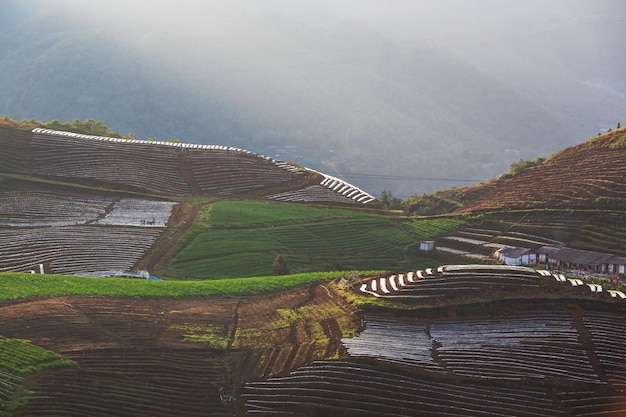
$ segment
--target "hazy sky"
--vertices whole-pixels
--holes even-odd
[[[415,37],[442,40],[461,35],[479,37],[486,33],[500,34],[506,31],[535,33],[545,29],[566,30],[579,25],[605,23],[611,19],[624,23],[626,16],[626,3],[620,0],[386,0],[179,0],[175,2],[167,0],[31,0],[19,7],[39,7],[43,4],[56,5],[70,4],[75,14],[85,18],[108,18],[114,26],[116,18],[130,17],[138,23],[168,23],[174,26],[184,26],[187,19],[208,19],[212,7],[221,5],[238,6],[251,10],[278,10],[290,18],[304,23],[329,27],[341,21],[357,21],[369,24],[384,34],[398,39]]]
[[[599,46],[605,43],[601,38],[611,36],[613,45],[621,38],[621,46],[626,46],[626,5],[622,0],[359,0],[181,0],[174,2],[170,0],[42,0],[21,1],[9,0],[16,7],[33,9],[45,5],[56,8],[64,8],[64,14],[75,17],[76,21],[86,22],[115,31],[122,41],[134,30],[160,32],[173,36],[193,33],[196,37],[206,31],[207,36],[218,33],[226,34],[248,30],[241,16],[246,13],[272,13],[283,16],[294,24],[331,30],[343,22],[359,22],[394,40],[416,40],[429,43],[463,53],[467,50],[489,50],[494,44],[507,45],[536,40],[539,46],[546,40],[563,38],[563,42],[576,42],[574,35],[583,29],[586,37],[597,37]],[[601,26],[609,29],[596,33],[589,29]]]
[[[329,25],[341,21],[351,20],[369,23],[385,34],[400,38],[413,37],[442,37],[461,34],[473,35],[485,32],[508,30],[537,30],[568,27],[581,24],[600,23],[614,17],[624,21],[626,4],[619,0],[408,0],[185,0],[173,2],[169,0],[91,0],[76,2],[75,10],[84,14],[99,15],[107,10],[130,15],[135,19],[165,17],[174,24],[184,25],[184,21],[177,22],[177,18],[186,18],[210,10],[211,6],[223,4],[236,5],[252,10],[272,9],[279,10],[289,17],[311,24]],[[47,0],[61,3],[69,0]]]
[[[303,134],[309,139],[322,138],[334,145],[341,139],[353,151],[361,139],[386,141],[390,132],[411,141],[415,153],[419,151],[418,141],[457,138],[471,133],[484,142],[483,164],[508,163],[501,155],[491,155],[496,146],[489,146],[482,131],[487,131],[493,143],[517,141],[537,118],[528,114],[563,116],[562,124],[580,130],[580,136],[572,136],[569,146],[617,123],[626,105],[626,53],[626,2],[618,0],[144,0],[3,0],[0,27],[11,28],[17,54],[27,56],[30,49],[49,58],[68,46],[81,53],[66,54],[55,75],[66,74],[63,65],[79,59],[97,62],[90,83],[99,87],[97,74],[103,65],[100,57],[112,57],[114,76],[107,78],[113,86],[134,70],[136,79],[163,80],[155,85],[198,99],[194,118],[209,121],[221,114],[212,124],[232,123],[224,127],[231,136],[252,137],[262,128],[267,137],[290,138]],[[149,103],[172,121],[159,135],[184,136],[175,111],[170,115],[166,104]],[[103,119],[117,130],[136,130],[136,115],[122,121],[106,120],[106,109],[92,109],[91,118]],[[501,138],[489,122],[506,116],[511,138]],[[55,103],[49,103],[53,117],[34,114],[26,106],[23,117],[72,119],[80,114],[57,115]],[[522,107],[501,104],[505,95]],[[158,117],[142,108],[139,113],[147,118]],[[71,93],[89,103],[92,97],[81,97],[82,90]],[[29,18],[36,19],[23,26],[29,30],[20,31],[20,24]],[[548,152],[559,150],[564,144],[555,142]],[[141,82],[121,88],[121,92],[132,90]],[[488,91],[499,91],[497,96],[482,97]],[[86,52],[81,49],[82,39],[88,39]],[[475,112],[478,103],[484,106],[483,113]],[[458,130],[449,120],[459,120]],[[472,122],[473,131],[462,122]],[[193,132],[188,141],[200,136]]]
[[[393,53],[393,43],[413,43],[419,47],[430,46],[444,49],[508,85],[527,91],[527,86],[550,82],[553,76],[598,84],[600,88],[614,90],[616,95],[626,95],[623,67],[626,47],[626,2],[621,0],[298,0],[113,0],[7,0],[4,20],[0,15],[0,24],[7,24],[20,19],[7,19],[12,10],[25,10],[24,17],[47,8],[60,20],[67,18],[88,30],[99,30],[111,43],[164,70],[169,67],[182,76],[188,70],[196,74],[216,68],[221,71],[246,71],[265,59],[288,58],[294,65],[311,65],[305,60],[314,56],[315,48],[324,48],[323,53],[339,51],[357,52],[366,45],[369,54]],[[350,30],[329,39],[363,35],[353,45],[311,44],[310,39],[318,39],[325,34],[340,30],[350,24]],[[297,36],[298,32],[306,33],[301,39],[286,39],[284,35]],[[268,22],[276,27],[268,30]],[[395,49],[404,52],[405,47]]]
[[[326,23],[344,20],[353,20],[367,22],[386,34],[399,38],[419,37],[424,38],[438,38],[459,35],[479,35],[486,32],[508,30],[531,30],[545,28],[561,28],[592,20],[602,21],[620,12],[623,22],[625,4],[618,0],[585,1],[577,0],[389,0],[305,0],[296,2],[287,0],[249,0],[242,2],[251,7],[260,7],[261,3],[268,7],[276,7],[293,17],[306,21],[314,21]]]
[[[221,34],[223,38],[232,33],[247,31],[245,13],[270,13],[284,17],[295,25],[332,30],[344,22],[358,22],[393,40],[414,40],[450,49],[461,54],[488,51],[495,45],[508,47],[530,42],[534,48],[541,47],[546,41],[559,42],[575,53],[576,33],[584,33],[584,39],[595,38],[598,45],[626,46],[626,3],[621,0],[356,0],[181,0],[174,2],[170,0],[34,0],[27,2],[10,0],[20,7],[34,8],[46,4],[58,8],[65,6],[63,12],[79,21],[106,28],[117,34],[122,42],[135,30],[167,34],[174,37],[192,34],[199,40],[205,32],[208,39],[215,41],[215,34]],[[605,30],[592,31],[596,26]],[[600,55],[589,59],[605,58]],[[610,42],[603,40],[610,37]]]
[[[622,66],[626,44],[626,2],[621,0],[317,0],[131,0],[7,0],[3,14],[12,16],[11,9],[24,9],[30,14],[47,7],[63,18],[69,18],[88,29],[100,30],[113,41],[144,58],[163,65],[183,66],[194,61],[198,69],[209,64],[214,50],[232,51],[248,61],[242,68],[255,61],[255,52],[270,56],[290,53],[295,61],[309,53],[305,48],[312,45],[298,45],[299,50],[289,49],[284,34],[307,30],[316,35],[336,31],[349,24],[361,26],[361,31],[371,51],[376,49],[376,41],[380,41],[379,49],[389,49],[384,42],[413,42],[420,45],[443,48],[496,77],[515,77],[515,68],[521,65],[525,76],[534,72],[573,72],[581,80],[597,79],[610,80],[613,88],[622,89],[621,94],[626,94]],[[267,26],[253,26],[263,14],[272,17],[267,20],[290,28],[269,33]],[[247,48],[246,38],[255,43],[262,37],[263,51]],[[9,24],[15,20],[0,16],[0,23]],[[517,55],[511,59],[507,56],[512,49]],[[199,61],[202,55],[208,62]],[[334,45],[320,46],[331,49]],[[599,61],[610,65],[598,65]]]

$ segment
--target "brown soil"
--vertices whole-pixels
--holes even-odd
[[[467,203],[458,212],[469,212],[498,210],[555,208],[562,209],[615,210],[624,210],[624,192],[626,188],[625,176],[626,172],[624,138],[626,138],[626,128],[621,128],[592,139],[587,142],[565,149],[552,156],[542,164],[522,171],[509,178],[504,178],[461,190],[451,190],[448,197]]]
[[[188,204],[184,203],[176,206],[168,222],[168,227],[160,236],[155,243],[150,251],[135,265],[135,269],[141,269],[146,270],[154,275],[160,262],[168,256],[175,248],[180,239],[187,233],[196,217],[202,205],[198,204]]]
[[[193,341],[187,336],[195,332],[223,336],[231,349],[274,346],[307,342],[307,333],[298,327],[320,326],[324,329],[333,328],[328,334],[333,338],[341,338],[341,331],[335,321],[341,317],[333,316],[318,319],[314,317],[301,317],[292,321],[280,320],[279,310],[295,310],[305,305],[322,310],[332,307],[343,315],[351,315],[354,311],[339,298],[317,284],[268,295],[251,296],[243,299],[225,297],[197,298],[149,298],[70,296],[50,298],[16,300],[0,303],[0,314],[3,319],[0,325],[0,335],[11,338],[26,339],[37,345],[59,353],[108,348],[220,348],[225,346],[212,346],[207,335],[206,341]],[[282,328],[278,326],[256,339],[246,332],[262,329],[277,321],[283,324]]]
[[[234,404],[224,399],[237,396],[244,381],[286,374],[315,360],[340,355],[340,340],[350,329],[355,311],[333,292],[318,285],[312,285],[268,295],[251,296],[246,298],[190,298],[158,299],[69,296],[52,298],[15,300],[0,304],[0,334],[5,337],[26,340],[75,361],[79,367],[75,370],[58,369],[35,374],[31,379],[45,395],[16,410],[13,416],[47,414],[60,400],[68,404],[64,412],[75,411],[79,403],[102,408],[101,415],[144,415],[133,402],[111,403],[101,390],[105,385],[107,395],[124,397],[128,384],[141,386],[150,384],[160,391],[184,390],[187,394],[178,393],[175,401],[151,397],[146,403],[158,408],[150,416],[170,415],[173,405],[179,408],[178,416],[195,415],[197,408],[213,408],[218,415],[232,415]],[[197,397],[198,386],[203,386],[203,396]],[[183,371],[188,368],[199,374]]]

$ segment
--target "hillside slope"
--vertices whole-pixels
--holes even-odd
[[[212,197],[241,196],[264,197],[272,200],[366,205],[377,204],[374,197],[349,184],[330,176],[238,148],[215,145],[197,145],[168,142],[135,141],[63,132],[37,128],[29,132],[12,128],[0,127],[0,142],[4,151],[0,157],[0,173],[23,174],[70,181],[118,189],[124,189],[164,196],[197,196]]]
[[[143,255],[193,222],[186,244],[188,250],[174,259],[173,267],[217,272],[217,265],[204,263],[225,253],[225,264],[262,264],[242,248],[268,252],[267,268],[275,252],[305,252],[317,269],[332,257],[334,270],[350,261],[368,261],[375,266],[407,272],[363,278],[352,272],[337,283],[314,283],[285,291],[244,296],[261,290],[261,280],[229,280],[224,283],[235,291],[208,298],[172,285],[204,282],[156,282],[8,274],[0,308],[0,337],[30,341],[78,364],[78,368],[55,368],[23,377],[5,370],[12,357],[0,362],[0,414],[9,416],[124,415],[181,416],[283,415],[406,416],[474,415],[547,416],[623,415],[626,365],[621,359],[626,355],[625,302],[610,293],[555,280],[560,274],[544,274],[527,268],[450,265],[416,270],[416,243],[458,228],[462,220],[391,218],[363,209],[376,205],[353,197],[359,190],[326,175],[233,148],[128,141],[36,129],[32,131],[2,128],[0,138],[0,271],[35,268],[79,274],[101,270],[130,270]],[[311,187],[351,201],[350,210],[261,201],[316,195]],[[611,151],[620,156],[622,133],[598,138],[585,144],[595,152]],[[361,312],[344,298],[351,287],[363,297],[369,294],[385,303]],[[243,197],[256,197],[257,201],[218,201]],[[417,308],[413,311],[396,311],[400,303]],[[416,232],[420,225],[429,227],[429,235]],[[130,284],[137,284],[140,294],[128,292]],[[405,255],[410,269],[399,269]],[[89,291],[94,286],[116,291]],[[436,232],[445,220],[452,224]],[[65,291],[85,284],[79,292]],[[192,209],[209,201],[200,211]]]
[[[553,155],[541,164],[524,170],[512,176],[508,175],[476,186],[439,192],[439,196],[456,201],[462,206],[456,213],[527,209],[626,210],[626,128],[621,128],[595,137],[584,143],[563,150]]]

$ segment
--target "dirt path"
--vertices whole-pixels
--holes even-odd
[[[155,274],[158,266],[162,259],[172,252],[178,242],[189,230],[202,206],[199,204],[193,204],[183,203],[175,207],[174,211],[168,222],[168,226],[145,256],[135,265],[136,269],[141,269],[146,270],[151,274]]]
[[[202,189],[198,184],[195,177],[193,170],[193,159],[192,159],[188,149],[183,148],[180,153],[178,159],[180,172],[183,178],[187,184],[193,196],[199,196],[203,195]]]
[[[604,366],[596,353],[596,347],[591,332],[583,320],[585,313],[585,311],[580,308],[571,307],[569,312],[572,318],[572,326],[577,331],[581,345],[585,348],[588,360],[595,372],[603,383],[610,383],[609,379]]]

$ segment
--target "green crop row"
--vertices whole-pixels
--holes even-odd
[[[463,225],[463,221],[447,218],[408,221],[394,220],[380,214],[345,209],[323,208],[273,202],[229,201],[217,202],[204,207],[193,226],[176,253],[162,264],[163,271],[171,270],[184,271],[187,277],[201,279],[214,279],[271,275],[273,261],[278,254],[286,258],[291,272],[305,272],[352,269],[361,270],[402,269],[420,261],[421,254],[413,249],[420,240],[433,239]]]
[[[434,219],[418,219],[410,221],[405,221],[403,224],[418,240],[430,240],[444,235],[460,227],[464,224],[464,221],[452,218],[436,218]]]
[[[64,359],[56,353],[49,351],[21,340],[7,338],[0,336],[0,368],[18,375],[27,375],[38,371],[42,369],[57,367],[75,367],[76,363]]]
[[[183,262],[200,259],[210,256],[215,256],[262,251],[271,251],[283,249],[278,242],[272,241],[263,231],[263,229],[235,229],[231,230],[212,230],[199,234],[191,241],[187,247],[176,256],[175,262]]]
[[[194,277],[213,278],[217,277],[222,278],[230,278],[247,277],[272,274],[272,266],[275,256],[270,253],[262,252],[248,252],[244,254],[226,254],[207,258],[174,263],[175,268],[184,270],[187,276]]]
[[[12,372],[8,372],[0,370],[0,416],[11,415],[9,414],[3,414],[3,410],[10,410],[14,407],[11,403],[15,402],[14,398],[19,391],[23,390],[22,384],[24,379],[23,377]],[[0,368],[2,368],[2,364],[0,362]]]
[[[348,218],[369,216],[352,210],[342,209],[320,208],[302,205],[272,202],[242,201],[224,200],[211,205],[209,220],[210,226],[218,228],[283,224],[293,222],[306,222],[314,220],[333,218]]]
[[[229,228],[213,227],[212,219],[216,209],[215,204],[210,213],[209,227],[197,228],[195,235],[171,260],[167,266],[179,270],[184,270],[188,276],[205,279],[270,275],[274,258],[278,254],[285,256],[290,264],[290,271],[297,272],[324,271],[334,269],[384,269],[396,267],[405,247],[414,242],[395,223],[383,216],[352,212],[351,217],[341,218],[330,215],[339,210],[315,209],[322,214],[312,218],[295,218],[292,211],[291,223],[269,224],[262,222],[269,217],[263,213],[256,219],[253,209],[246,211],[247,219],[241,219],[237,227]],[[244,203],[247,208],[257,205],[265,208],[265,203]],[[243,227],[244,222],[251,226]]]

